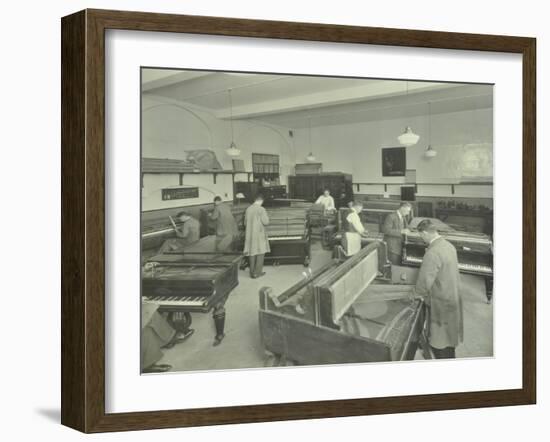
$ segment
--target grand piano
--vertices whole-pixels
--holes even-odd
[[[486,295],[489,303],[492,298],[493,276],[493,245],[489,236],[481,233],[467,232],[457,231],[439,220],[433,219],[437,226],[439,234],[453,244],[457,251],[458,263],[459,272],[485,277]],[[419,222],[426,218],[414,218],[410,225],[410,233],[404,235],[403,241],[402,258],[402,264],[410,266],[420,266],[427,247],[416,228]]]
[[[225,313],[224,304],[231,291],[238,285],[238,270],[242,255],[238,253],[223,253],[214,251],[214,237],[205,237],[181,251],[175,252],[170,252],[150,257],[142,268],[142,300],[146,303],[154,303],[158,305],[158,311],[168,313],[168,320],[176,330],[185,332],[189,329],[192,320],[190,312],[207,313],[212,311],[216,330],[216,336],[217,342],[224,338]]]
[[[291,362],[296,365],[310,365],[409,360],[414,358],[418,345],[426,341],[423,337],[424,321],[424,301],[411,298],[413,285],[377,280],[382,274],[380,254],[385,254],[385,249],[381,243],[372,243],[349,259],[335,259],[311,274],[305,273],[305,278],[281,293],[276,293],[272,288],[264,287],[259,292],[259,321],[262,341],[265,349],[279,361]]]

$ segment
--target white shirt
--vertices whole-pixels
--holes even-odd
[[[354,228],[357,233],[361,234],[365,232],[365,229],[362,223],[358,214],[354,208],[353,207],[351,211],[349,214],[346,218],[346,219]]]
[[[322,195],[316,200],[316,204],[323,204],[325,210],[331,210],[335,209],[334,201],[333,197],[329,195],[329,196]]]

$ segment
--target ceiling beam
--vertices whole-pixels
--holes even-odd
[[[361,86],[330,90],[297,96],[289,97],[240,106],[234,106],[232,113],[234,119],[244,119],[273,114],[292,112],[307,109],[311,109],[377,99],[407,94],[407,87],[410,94],[451,88],[463,86],[459,84],[449,83],[408,82],[393,81],[371,83]],[[220,119],[229,119],[231,115],[230,108],[222,108],[214,114]]]
[[[195,71],[183,71],[172,70],[144,69],[142,76],[142,91],[144,92],[175,84],[182,83],[201,77],[207,76],[211,74],[210,72]]]

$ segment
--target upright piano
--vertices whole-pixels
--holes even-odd
[[[377,279],[381,273],[379,253],[386,253],[380,243],[372,243],[347,260],[335,259],[281,293],[276,293],[272,288],[264,287],[259,292],[260,303],[259,320],[262,341],[265,349],[281,360],[290,361],[298,365],[311,365],[406,360],[413,359],[422,337],[424,325],[424,301],[411,298],[414,285],[381,282]]]
[[[180,331],[186,331],[191,324],[191,312],[207,313],[213,310],[213,314],[217,335],[222,337],[225,318],[224,304],[231,291],[238,285],[238,268],[242,255],[237,253],[223,253],[215,252],[213,237],[205,237],[182,251],[170,252],[150,257],[142,268],[141,280],[142,298],[143,302],[158,304],[158,312],[167,312],[169,321],[173,327]]]
[[[493,246],[489,236],[480,233],[453,231],[440,231],[441,236],[453,244],[457,251],[458,263],[459,271],[463,273],[477,275],[481,276],[485,278],[487,300],[490,302],[492,298],[493,274]],[[411,230],[408,234],[404,235],[402,254],[402,264],[412,266],[420,266],[422,262],[427,246],[421,238],[419,232],[415,230]]]
[[[265,262],[276,265],[281,264],[302,264],[307,267],[311,261],[310,240],[310,227],[308,222],[307,209],[303,208],[284,208],[270,208],[266,209],[270,221],[266,229],[269,239],[271,252],[265,255]]]

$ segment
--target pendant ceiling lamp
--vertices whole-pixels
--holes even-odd
[[[417,144],[417,143],[419,139],[419,135],[415,134],[410,126],[406,126],[404,133],[397,137],[399,143],[404,146],[408,147]],[[408,97],[408,80],[406,83],[406,97]]]
[[[431,104],[432,103],[428,102],[428,146],[425,152],[425,156],[428,158],[432,158],[436,156],[437,155],[437,151],[431,147]]]
[[[314,162],[316,161],[316,157],[313,154],[311,146],[311,118],[308,118],[308,131],[309,145],[310,151],[306,158],[307,161],[310,162]]]
[[[232,98],[231,89],[229,89],[228,91],[229,97],[230,109],[230,113],[231,135],[231,142],[229,147],[226,151],[227,155],[231,156],[232,157],[236,157],[240,155],[241,151],[237,147],[234,141],[233,115],[232,112]]]

